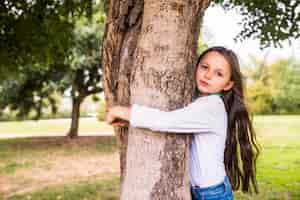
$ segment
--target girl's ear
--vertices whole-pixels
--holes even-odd
[[[230,80],[224,88],[223,90],[226,91],[230,90],[232,88],[234,84],[234,82]]]

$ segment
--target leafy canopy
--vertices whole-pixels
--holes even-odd
[[[213,4],[221,4],[226,10],[233,9],[237,9],[242,16],[244,17],[242,21],[243,26],[243,30],[239,34],[236,39],[241,40],[252,37],[257,39],[260,41],[261,47],[265,48],[271,45],[276,47],[281,45],[282,41],[290,41],[294,38],[299,38],[300,34],[300,1],[298,0],[231,0],[213,0]]]
[[[27,0],[4,0],[0,2],[0,35],[0,78],[2,78],[10,72],[15,72],[19,67],[37,63],[46,67],[56,62],[60,62],[64,61],[67,52],[72,44],[74,34],[73,36],[74,23],[81,15],[90,15],[91,11],[91,6],[92,0]]]

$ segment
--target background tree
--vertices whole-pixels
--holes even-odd
[[[247,77],[247,83],[248,95],[250,107],[255,114],[295,114],[300,113],[299,104],[299,95],[300,89],[299,85],[300,77],[299,63],[293,58],[287,59],[281,59],[277,60],[272,63],[268,64],[264,62],[256,60],[251,68],[247,67],[245,73]]]
[[[81,16],[85,12],[89,12],[90,6],[87,2],[70,1],[68,3],[41,1],[28,3],[20,1],[12,3],[8,2],[3,2],[7,9],[5,14],[9,15],[10,10],[14,10],[20,6],[20,15],[17,19],[35,18],[36,24],[32,28],[36,31],[32,36],[30,31],[29,36],[24,38],[23,45],[26,47],[18,47],[19,43],[13,43],[6,52],[3,48],[0,55],[4,60],[1,64],[0,69],[6,69],[5,63],[13,69],[9,70],[11,76],[7,76],[2,79],[0,90],[1,94],[0,103],[2,110],[7,106],[11,110],[16,110],[19,118],[25,118],[32,110],[36,111],[35,120],[41,116],[43,107],[47,107],[50,104],[54,113],[57,109],[56,100],[51,96],[55,92],[62,94],[67,90],[71,89],[72,104],[72,120],[70,129],[68,135],[75,138],[78,134],[78,129],[80,105],[86,96],[102,92],[102,86],[100,82],[101,77],[100,54],[101,39],[103,34],[105,15],[99,11],[100,7],[96,7],[95,15],[87,17]],[[30,22],[19,20],[14,21],[16,28],[11,31],[15,31],[15,35],[6,33],[7,40],[16,40],[18,35],[22,35],[18,29],[18,23],[25,24]],[[46,18],[52,13],[56,16],[53,20]],[[46,24],[45,27],[39,27],[37,24]],[[7,45],[6,40],[3,40],[1,44]],[[4,32],[7,25],[4,22]],[[12,57],[5,57],[10,53]],[[28,45],[28,52],[25,51]],[[40,49],[38,43],[42,46]],[[39,38],[34,41],[35,37]]]
[[[102,66],[104,67],[104,84],[106,99],[108,106],[116,104],[128,105],[132,103],[138,103],[168,110],[183,106],[191,100],[189,95],[193,93],[193,76],[199,30],[203,15],[210,1],[185,1],[167,0],[162,2],[158,1],[125,0],[127,1],[111,0],[109,4],[104,42]],[[187,164],[186,166],[188,139],[177,135],[171,135],[151,134],[139,129],[131,129],[127,135],[127,128],[115,129],[121,143],[121,162],[122,186],[121,199],[189,199],[188,190],[188,182],[186,178]],[[296,8],[300,5],[298,1],[288,2],[283,0],[277,1],[244,1],[240,0],[224,1],[215,0],[214,4],[222,4],[226,9],[237,8],[244,17],[244,29],[238,36],[236,40],[251,37],[257,37],[260,41],[263,48],[271,45],[280,45],[282,41],[299,37],[299,12]],[[181,57],[177,57],[175,51],[181,48],[192,50],[180,53]],[[184,36],[177,32],[186,32]],[[177,94],[185,98],[178,98]],[[168,43],[171,39],[172,43]]]
[[[294,59],[281,59],[270,65],[272,89],[271,87],[273,102],[273,112],[280,114],[300,114],[300,63],[295,61]]]
[[[41,64],[44,68],[56,62],[62,63],[65,59],[65,55],[73,41],[73,32],[75,21],[82,15],[90,16],[92,0],[82,1],[83,0],[77,1],[68,0],[62,1],[45,1],[47,0],[36,1],[14,0],[16,1],[5,0],[0,2],[0,45],[0,55],[1,61],[0,65],[1,75],[5,74],[4,79],[8,74],[2,72],[18,72],[18,68],[27,66],[32,67],[36,63]]]
[[[270,0],[262,1],[256,0],[252,1],[242,0],[212,0],[213,3],[222,5],[226,10],[233,9],[237,9],[239,13],[243,16],[242,25],[243,23],[243,28],[239,34],[237,35],[236,39],[241,41],[246,38],[254,38],[259,40],[262,48],[268,47],[272,45],[282,47],[282,41],[290,41],[294,38],[299,38],[300,34],[300,24],[298,23],[300,20],[300,12],[299,10],[300,2],[296,0],[289,1],[281,0],[276,1]]]
[[[253,56],[249,57],[251,58],[251,63],[246,66],[243,66],[243,71],[246,76],[247,96],[248,97],[251,110],[252,113],[259,114],[264,114],[271,113],[272,111],[272,94],[270,88],[271,88],[270,81],[272,79],[269,67],[267,63],[267,58],[268,54],[267,52],[263,59],[258,59]]]
[[[105,16],[99,12],[94,16],[92,21],[85,20],[75,31],[76,38],[75,41],[75,45],[70,56],[70,60],[69,61],[71,70],[68,74],[68,79],[64,81],[69,88],[71,85],[72,109],[72,119],[71,126],[70,130],[68,134],[71,138],[78,136],[78,128],[80,113],[80,106],[83,101],[86,97],[90,95],[95,94],[102,92],[102,86],[101,81],[102,73],[100,55],[100,47],[102,42],[103,28]]]

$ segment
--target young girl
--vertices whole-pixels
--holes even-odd
[[[117,106],[110,109],[107,115],[106,120],[108,124],[123,126],[118,120],[124,120],[129,121],[132,127],[147,128],[155,131],[185,133],[193,133],[194,135],[190,150],[190,162],[189,167],[192,197],[193,200],[219,199],[224,199],[228,200],[233,199],[233,194],[232,189],[236,190],[240,188],[245,192],[257,192],[256,171],[256,162],[259,151],[255,135],[246,105],[244,101],[244,93],[242,77],[237,57],[232,51],[222,47],[211,47],[201,54],[198,60],[196,72],[197,98],[187,106],[183,108],[168,112],[135,104],[130,107]]]

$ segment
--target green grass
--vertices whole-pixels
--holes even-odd
[[[296,199],[294,200],[300,199],[300,116],[255,116],[255,127],[257,131],[259,141],[262,146],[262,151],[259,159],[257,168],[260,193],[259,195],[249,196],[238,193],[236,196],[240,199],[258,199],[267,200]]]
[[[251,196],[235,192],[236,200],[296,200],[300,199],[300,115],[296,116],[255,116],[255,127],[257,131],[259,141],[262,146],[262,150],[261,155],[258,161],[258,177],[260,194]],[[106,179],[98,180],[92,180],[84,182],[61,185],[50,187],[31,193],[13,197],[12,200],[27,199],[37,200],[56,199],[88,200],[93,199],[114,200],[118,199],[118,194],[120,190],[117,177],[114,174]],[[47,150],[42,150],[46,147],[42,144],[38,147],[34,147],[30,150],[24,150],[22,147],[29,141],[22,139],[15,140],[0,141],[0,163],[5,163],[9,166],[3,170],[11,174],[19,168],[30,167],[31,165],[29,161],[24,167],[15,161],[24,157],[33,156],[37,159],[50,152],[61,151],[66,151],[66,154],[70,154],[77,153],[83,149],[68,149],[61,150],[61,145],[53,143],[53,147]],[[116,146],[115,141],[107,142],[96,144],[95,149],[104,153],[111,152]],[[110,146],[114,146],[111,150]]]
[[[56,132],[61,133],[65,133],[69,130],[70,124],[71,123],[70,119],[64,119],[60,120],[42,120],[34,121],[30,120],[26,121],[0,122],[0,134],[3,133],[16,133],[41,134],[54,133]],[[80,121],[79,128],[79,132],[83,132],[83,131],[87,132],[108,131],[112,131],[112,130],[111,126],[108,126],[105,122],[101,122],[94,119],[86,118],[81,118]]]
[[[117,191],[119,191],[119,178],[114,176],[109,178],[99,180],[87,181],[76,183],[69,184],[65,185],[58,185],[51,187],[47,187],[37,192],[29,194],[23,195],[19,195],[13,196],[10,200],[50,200],[77,200],[75,199],[82,200],[117,200],[119,195]]]
[[[2,165],[4,166],[0,167],[0,174],[2,173],[7,174],[11,174],[15,173],[18,169],[28,168],[32,165],[31,164],[30,162],[21,162],[11,161],[7,161],[9,162],[5,162],[7,163]]]
[[[116,139],[110,136],[104,137],[103,136],[94,138],[82,137],[77,139],[59,138],[61,137],[45,138],[30,138],[4,139],[0,140],[0,174],[6,174],[14,175],[18,170],[38,166],[47,167],[47,158],[54,154],[64,156],[78,155],[83,156],[92,154],[101,156],[101,155],[116,152]]]

